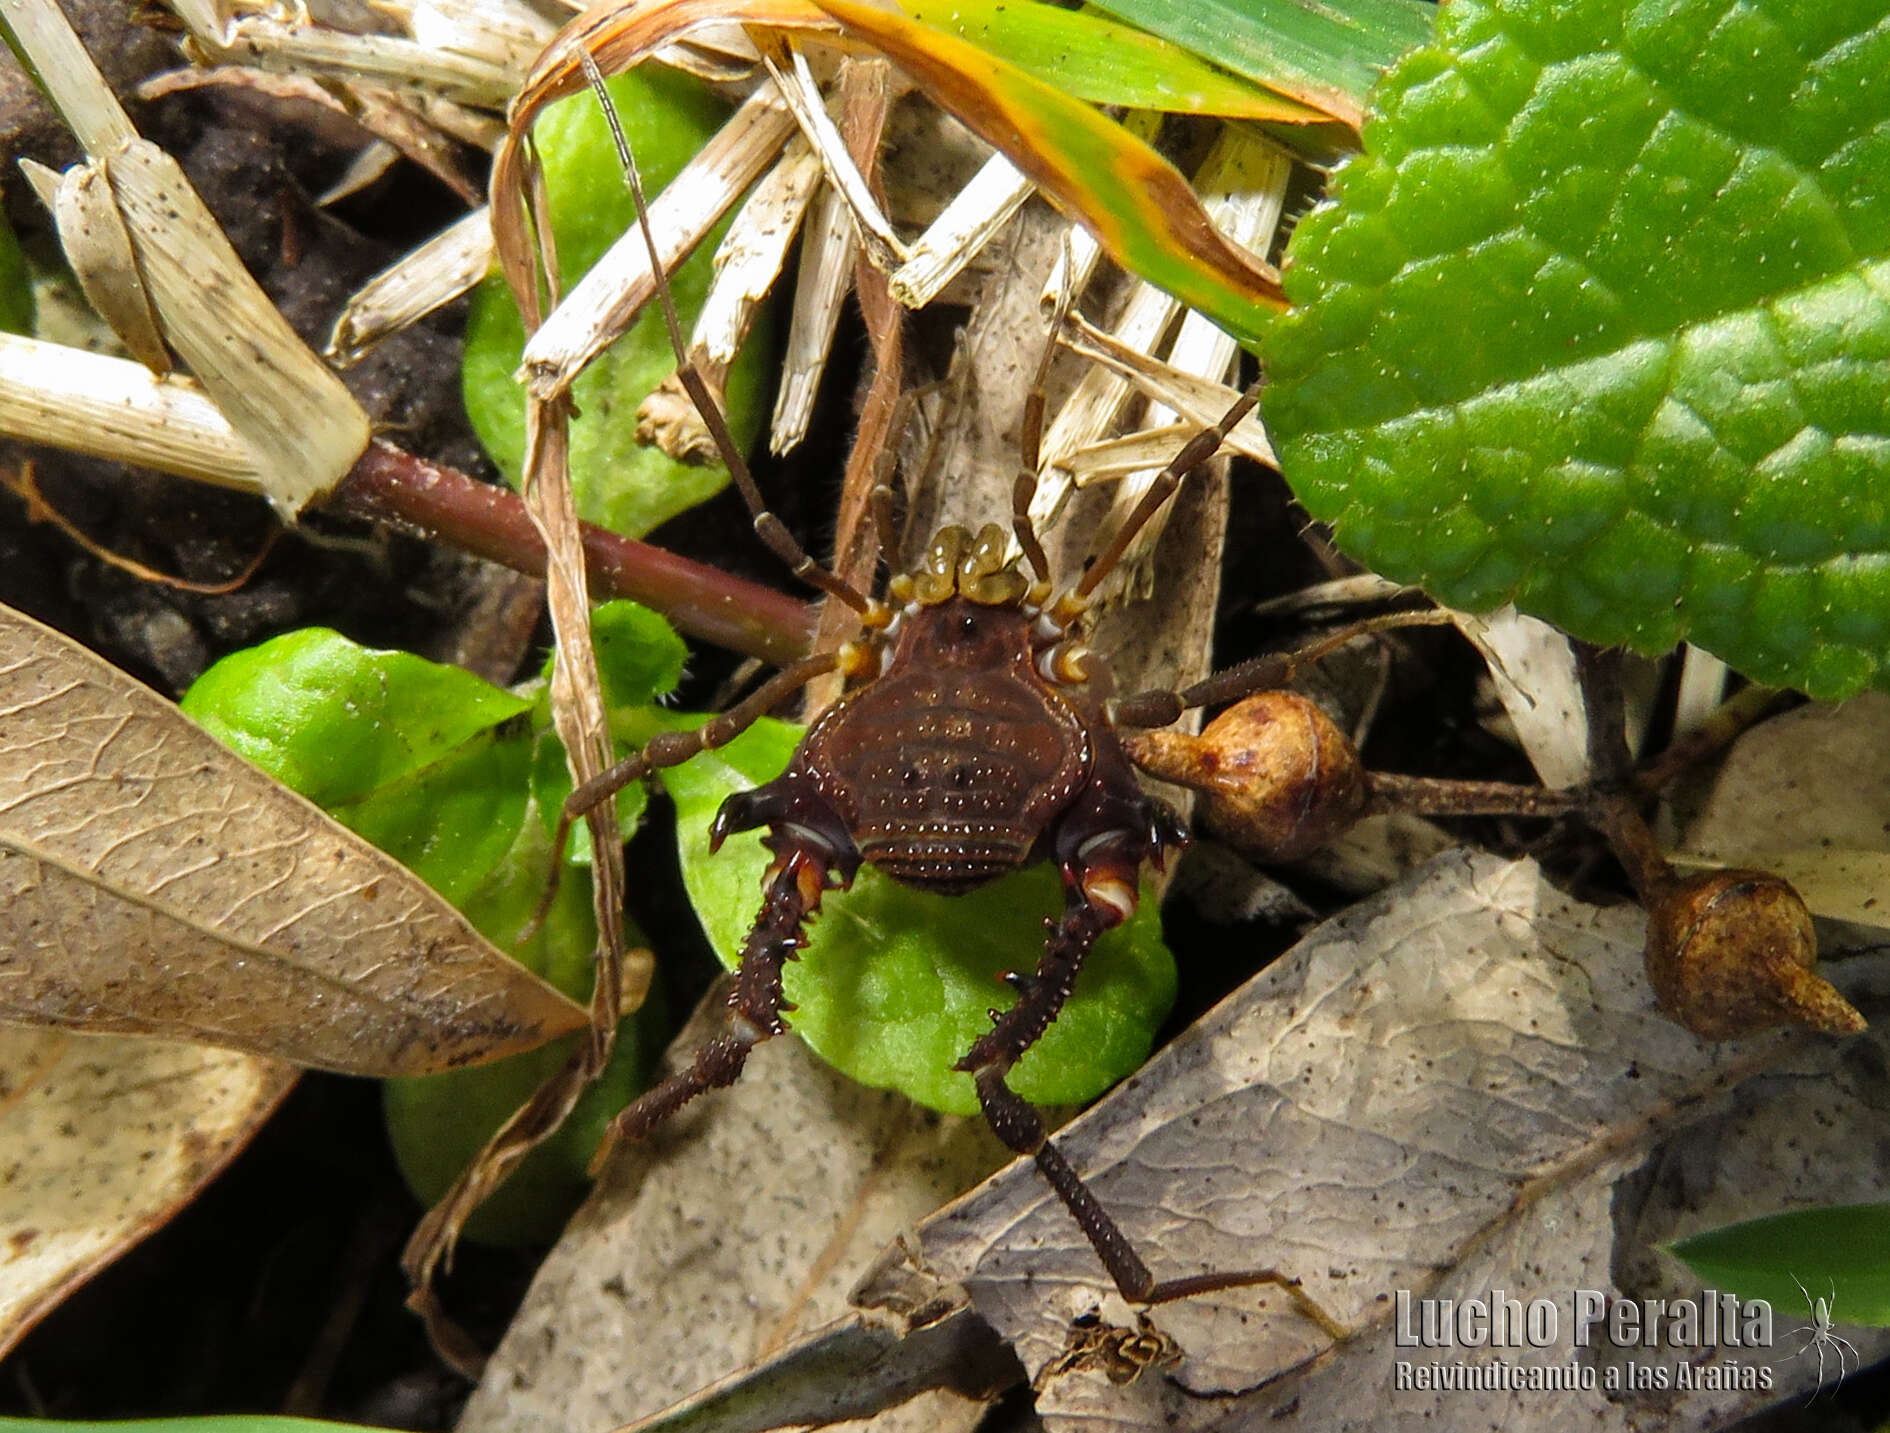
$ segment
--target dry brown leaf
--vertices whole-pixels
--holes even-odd
[[[1271,1265],[1303,1279],[1305,1292],[1353,1332],[1337,1346],[1275,1288],[1200,1295],[1153,1311],[1183,1352],[1178,1365],[1124,1384],[1082,1368],[1046,1378],[1037,1406],[1050,1429],[1251,1428],[1289,1414],[1355,1428],[1484,1426],[1517,1413],[1519,1394],[1395,1392],[1396,1359],[1488,1362],[1487,1351],[1394,1349],[1394,1296],[1485,1297],[1491,1288],[1561,1300],[1564,1336],[1549,1348],[1500,1351],[1510,1364],[1656,1363],[1668,1372],[1667,1390],[1638,1399],[1591,1390],[1555,1394],[1557,1418],[1599,1428],[1710,1426],[1811,1388],[1816,1369],[1788,1360],[1789,1340],[1763,1350],[1634,1347],[1582,1354],[1571,1346],[1571,1291],[1581,1286],[1639,1298],[1699,1297],[1696,1282],[1649,1244],[1779,1208],[1874,1198],[1890,1173],[1890,1149],[1857,1133],[1881,1123],[1883,1036],[1841,1042],[1778,1034],[1709,1047],[1659,1017],[1639,976],[1640,912],[1584,906],[1549,887],[1533,864],[1456,851],[1320,929],[1157,1056],[1141,1073],[1064,1131],[1058,1141],[1161,1277]],[[963,1282],[978,1310],[1012,1342],[1034,1377],[1058,1365],[1083,1314],[1132,1328],[1085,1240],[1029,1164],[1020,1161],[922,1227],[921,1256],[933,1277]],[[1674,1369],[1728,1357],[1771,1365],[1772,1392],[1676,1388]],[[1890,988],[1883,962],[1857,962],[1838,977],[1864,1006],[1882,1010]],[[1890,1334],[1859,1332],[1866,1360],[1890,1350]]]
[[[978,1122],[931,1115],[896,1094],[864,1089],[820,1063],[796,1040],[778,1039],[757,1048],[737,1086],[691,1107],[647,1143],[622,1150],[546,1262],[463,1416],[460,1433],[517,1433],[548,1426],[606,1428],[654,1413],[844,1313],[850,1284],[878,1250],[907,1226],[1002,1162],[1004,1152]],[[929,1394],[918,1429],[970,1428],[982,1406],[947,1394]],[[713,997],[673,1044],[673,1054],[685,1061],[723,1012]]]
[[[1806,706],[1773,719],[1740,737],[1687,821],[1674,861],[1686,868],[1740,866],[1769,871],[1791,881],[1814,915],[1890,928],[1890,703],[1890,694],[1868,693],[1840,706]]]
[[[358,1075],[418,1074],[456,1067],[535,1046],[585,1024],[583,1011],[482,939],[447,902],[394,862],[229,752],[160,698],[67,638],[10,609],[0,608],[0,1022],[189,1039]]]
[[[74,1288],[171,1217],[240,1150],[292,1084],[296,1073],[286,1065],[235,1052],[136,1038],[76,1036],[54,1031],[0,1030],[0,1215],[0,1357]]]

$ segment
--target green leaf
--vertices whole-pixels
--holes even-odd
[[[596,936],[588,873],[567,871],[544,921],[528,942],[519,938],[540,904],[551,868],[550,822],[531,813],[535,766],[555,769],[560,804],[570,784],[541,693],[513,694],[462,671],[405,654],[365,649],[330,631],[313,630],[287,635],[219,662],[186,694],[184,709],[221,738],[425,879],[496,944],[576,1000],[589,995]],[[570,1054],[581,1035],[479,1067],[385,1083],[383,1095],[390,1141],[410,1188],[422,1202],[434,1203],[495,1131]],[[557,1132],[534,1149],[465,1226],[466,1237],[500,1245],[552,1239],[588,1187],[587,1167],[609,1118],[646,1085],[665,1028],[661,1010],[648,1007],[623,1022],[612,1059]],[[645,703],[674,685],[681,667],[681,642],[660,618],[630,603],[614,603],[596,613],[604,685],[614,700]],[[627,830],[640,815],[647,793],[635,783],[619,799]],[[531,711],[537,724],[514,720]]]
[[[445,759],[474,737],[532,708],[533,699],[504,691],[460,669],[435,664],[407,653],[363,648],[329,629],[313,628],[290,633],[226,657],[202,675],[181,701],[184,712],[251,762],[326,809],[344,806]]]
[[[1188,183],[1168,161],[1090,106],[1037,79],[1004,58],[894,12],[854,0],[814,0],[851,34],[883,52],[935,101],[1004,154],[1066,212],[1086,226],[1115,261],[1200,310],[1238,338],[1253,340],[1279,296],[1277,275],[1245,249],[1228,241],[1213,227]]]
[[[901,7],[917,21],[951,32],[999,56],[1079,100],[1141,109],[1305,123],[1326,119],[1325,114],[1269,90],[1265,83],[1235,77],[1174,44],[1089,10],[1074,11],[1027,0],[901,0]]]
[[[1034,969],[1044,943],[1044,918],[1061,910],[1061,886],[1053,869],[1043,865],[964,895],[945,897],[906,890],[866,867],[850,892],[829,893],[809,931],[809,945],[786,971],[786,997],[798,1006],[788,1020],[815,1052],[853,1079],[872,1086],[898,1089],[918,1102],[950,1113],[975,1114],[979,1108],[970,1077],[951,1068],[990,1023],[988,1009],[1011,1005],[1015,994],[997,979],[999,971]],[[1010,1083],[1025,1099],[1044,1105],[1085,1103],[1141,1065],[1174,998],[1176,977],[1153,900],[1145,900],[1133,920],[1099,940],[1064,1011],[1015,1068]],[[802,733],[784,722],[762,721],[720,751],[707,753],[666,774],[665,783],[675,801],[685,886],[722,961],[732,968],[759,907],[767,856],[759,831],[733,835],[713,857],[708,850],[708,827],[723,798],[772,778],[784,768]]]
[[[688,651],[686,643],[662,615],[628,600],[616,600],[597,607],[592,614],[593,644],[607,707],[615,709],[647,705],[672,692],[680,682]],[[548,660],[544,675],[551,675]]]
[[[587,367],[571,389],[579,412],[570,427],[571,480],[581,518],[635,537],[719,491],[729,480],[724,466],[680,463],[635,439],[637,405],[676,365],[661,314],[653,303],[617,343]],[[635,212],[604,117],[593,94],[584,92],[547,109],[533,134],[543,161],[550,216],[567,291],[619,236],[635,226]],[[523,466],[524,394],[515,378],[525,339],[517,308],[501,277],[493,274],[472,294],[461,380],[467,409],[482,443],[515,487]],[[607,81],[649,195],[664,187],[726,119],[726,106],[697,81],[658,66],[647,66]],[[758,320],[728,377],[725,412],[738,445],[749,447],[759,430],[771,342],[764,313]],[[719,226],[670,279],[685,332],[707,295]]]
[[[358,801],[328,807],[329,814],[413,871],[471,919],[470,903],[518,839],[524,818],[530,745],[520,738],[497,740],[489,730],[476,736],[435,764],[381,786]],[[483,921],[472,921],[482,934],[502,945],[497,935]],[[548,865],[537,872],[541,890]]]
[[[664,723],[646,709],[672,691],[680,681],[688,646],[662,616],[635,603],[621,600],[603,604],[592,612],[592,638],[607,708],[612,716],[619,758],[639,749]],[[549,692],[540,700],[539,725],[545,729],[533,758],[531,786],[547,834],[554,831],[560,810],[573,787],[562,747],[550,732]],[[641,782],[626,786],[617,796],[620,829],[633,831],[646,806],[647,794]],[[589,866],[592,855],[587,825],[573,825],[564,858],[570,865]],[[542,673],[548,683],[554,658],[548,657]]]
[[[1729,1225],[1673,1242],[1665,1250],[1684,1261],[1709,1286],[1736,1294],[1742,1300],[1765,1299],[1781,1322],[1791,1310],[1803,1310],[1807,1321],[1813,1314],[1808,1301],[1835,1296],[1834,1312],[1839,1323],[1890,1327],[1890,1204],[1874,1203],[1803,1210]]]
[[[1333,203],[1300,225],[1287,292],[1299,306],[1267,334],[1267,419],[1295,492],[1359,560],[1459,607],[1485,609],[1510,600],[1592,642],[1660,651],[1684,637],[1759,679],[1835,700],[1885,680],[1890,631],[1890,157],[1890,32],[1880,0],[1700,0],[1682,5],[1456,0],[1441,11],[1437,43],[1404,59],[1387,78],[1361,156],[1336,176]]]
[[[0,331],[22,334],[32,334],[35,309],[30,272],[13,230],[0,214]]]
[[[641,1009],[621,1022],[611,1058],[554,1135],[536,1146],[463,1227],[464,1236],[480,1243],[507,1246],[551,1242],[590,1186],[588,1168],[609,1120],[647,1086],[668,1030],[659,990]],[[432,1076],[384,1081],[383,1104],[389,1140],[404,1178],[417,1199],[430,1206],[438,1201],[498,1127],[563,1064],[585,1035],[577,1035],[501,1061]],[[566,872],[541,929],[524,947],[511,940],[538,906],[552,858],[543,823],[526,818],[519,823],[517,841],[460,907],[479,929],[572,998],[584,1003],[590,992],[595,931],[588,873]]]
[[[1342,7],[1317,0],[1169,0],[1096,0],[1098,7],[1249,79],[1329,110],[1360,114],[1371,86],[1398,57],[1429,38],[1437,7],[1417,0],[1346,0]]]

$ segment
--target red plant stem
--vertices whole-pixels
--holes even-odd
[[[812,605],[777,590],[737,578],[656,547],[584,523],[582,531],[593,595],[635,600],[663,613],[683,633],[783,667],[808,654],[814,618]],[[325,502],[330,510],[385,523],[422,538],[440,542],[536,577],[545,573],[545,548],[519,497],[508,490],[472,480],[455,470],[426,461],[376,439]]]

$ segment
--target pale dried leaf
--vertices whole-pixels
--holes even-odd
[[[1253,615],[1267,615],[1322,611],[1343,615],[1355,606],[1379,604],[1417,593],[1420,589],[1392,582],[1374,573],[1364,572],[1324,581],[1272,598],[1256,602],[1251,609]]]
[[[477,205],[483,197],[479,186],[466,171],[466,156],[453,141],[457,136],[444,130],[421,110],[419,98],[389,90],[337,83],[326,85],[306,76],[281,74],[233,64],[210,69],[185,68],[154,76],[138,86],[139,97],[149,99],[202,88],[230,88],[317,107],[342,118],[427,170],[469,205]]]
[[[342,367],[356,362],[378,342],[470,290],[492,269],[494,251],[489,211],[482,207],[469,213],[378,274],[352,296],[335,324],[325,352]]]
[[[94,163],[102,167],[137,256],[137,267],[166,339],[262,463],[261,473],[268,498],[289,517],[341,478],[365,449],[369,436],[368,417],[337,377],[309,352],[247,271],[173,158],[138,136],[53,0],[17,0],[6,15],[14,40]]]
[[[714,260],[715,276],[691,334],[690,349],[701,365],[723,374],[734,360],[751,326],[756,309],[779,277],[789,249],[821,181],[819,161],[799,136],[795,136],[734,218]]]
[[[1781,1033],[1709,1048],[1658,1015],[1638,972],[1643,919],[1637,909],[1588,907],[1555,891],[1532,864],[1458,851],[1320,929],[1158,1055],[1140,1074],[1058,1135],[1060,1145],[1162,1277],[1267,1264],[1304,1279],[1304,1291],[1353,1332],[1339,1347],[1276,1289],[1203,1294],[1154,1311],[1184,1352],[1178,1367],[1124,1386],[1087,1372],[1050,1379],[1037,1404],[1051,1429],[1263,1427],[1284,1408],[1349,1427],[1456,1426],[1516,1405],[1461,1395],[1391,1396],[1393,1293],[1458,1297],[1494,1288],[1565,1300],[1580,1286],[1662,1299],[1697,1291],[1676,1266],[1656,1263],[1646,1242],[1785,1207],[1870,1198],[1890,1173],[1890,1150],[1855,1134],[1880,1120],[1882,1038],[1834,1042]],[[1035,1374],[1066,1348],[1072,1319],[1100,1308],[1111,1321],[1130,1322],[1073,1222],[1029,1164],[1019,1162],[921,1228],[922,1257],[934,1276],[958,1280]],[[1659,1406],[1682,1427],[1752,1411],[1777,1395],[1668,1389]],[[1629,1428],[1646,1404],[1596,1393],[1562,1394],[1557,1410],[1585,1427]],[[1859,961],[1838,976],[1867,1009],[1883,1010],[1890,979],[1881,962]],[[1694,1163],[1681,1188],[1623,1177],[1677,1158]],[[1816,1370],[1772,1356],[1780,1395],[1810,1388]],[[1667,1368],[1700,1355],[1694,1348],[1616,1351]],[[1547,1350],[1502,1351],[1519,1363],[1574,1359],[1568,1340]]]
[[[377,139],[365,146],[355,154],[332,184],[315,196],[317,207],[327,208],[370,188],[387,176],[400,161],[400,153],[391,145]],[[325,350],[324,355],[332,362],[337,361],[334,353]]]
[[[18,0],[7,7],[4,18],[8,39],[25,60],[54,105],[88,154],[96,158],[136,139],[137,132],[55,0]]]
[[[1890,928],[1890,694],[1868,693],[1840,706],[1805,706],[1746,732],[1735,744],[1686,825],[1673,860],[1688,868],[1735,866],[1768,870],[1790,881],[1815,915]]]
[[[406,17],[408,29],[415,42],[430,49],[475,56],[516,75],[521,80],[556,34],[557,26],[534,6],[521,0],[413,0]],[[384,5],[383,12],[399,13],[396,6]]]
[[[168,342],[261,461],[265,493],[278,509],[291,517],[341,479],[365,450],[371,432],[367,415],[332,371],[306,347],[249,274],[175,160],[154,145],[139,139],[102,158],[138,255],[139,265]]]
[[[445,901],[401,867],[241,760],[159,698],[80,646],[10,609],[0,609],[0,1004],[0,1021],[202,1041],[358,1075],[415,1074],[450,1068],[537,1045],[584,1023],[578,1008],[487,943]]]
[[[649,205],[649,220],[658,255],[667,272],[680,263],[778,155],[795,128],[793,119],[771,87],[754,93]],[[640,226],[632,225],[571,289],[527,339],[519,372],[534,396],[546,401],[564,393],[586,364],[627,329],[656,291],[650,253]]]
[[[767,1360],[845,1311],[847,1289],[875,1252],[907,1226],[1002,1162],[1005,1153],[980,1123],[923,1112],[896,1094],[860,1087],[819,1062],[797,1040],[782,1037],[757,1048],[739,1084],[693,1105],[644,1144],[621,1149],[545,1264],[461,1419],[460,1433],[525,1433],[545,1427],[604,1428],[646,1417],[754,1362]],[[982,1409],[976,1402],[940,1393],[921,1400],[919,1429],[969,1428]],[[672,1060],[686,1059],[723,1018],[723,1002],[712,997],[674,1043]]]
[[[854,225],[843,199],[831,186],[823,186],[815,196],[802,241],[789,332],[783,357],[781,378],[771,419],[770,448],[776,455],[791,452],[805,437],[846,296],[853,277]]]
[[[1673,721],[1673,734],[1678,736],[1694,730],[1707,721],[1726,699],[1728,682],[1733,670],[1721,659],[1691,643],[1681,647],[1681,674]]]
[[[1070,315],[1065,341],[1070,350],[1117,374],[1148,397],[1183,414],[1197,430],[1217,423],[1240,395],[1230,384],[1208,381],[1155,358],[1084,320],[1080,314]],[[1248,414],[1229,434],[1224,449],[1277,468],[1278,462],[1257,412]]]
[[[1251,138],[1241,129],[1225,128],[1196,176],[1196,186],[1210,221],[1227,239],[1249,250],[1266,253],[1278,228],[1293,164],[1285,152],[1267,141]],[[1165,363],[1184,383],[1191,379],[1219,385],[1237,377],[1241,351],[1235,339],[1198,312],[1187,310],[1167,351]],[[1151,558],[1169,517],[1165,508],[1147,522],[1122,558],[1127,583],[1140,591],[1152,583]],[[1108,520],[1111,529],[1128,518],[1182,444],[1178,442],[1170,453],[1122,481],[1115,490]],[[1149,404],[1137,427],[1161,429],[1189,413],[1158,401]],[[1216,423],[1232,405],[1232,399],[1207,420]],[[1253,424],[1254,413],[1242,421]]]
[[[796,233],[821,183],[821,165],[801,136],[793,135],[777,163],[761,179],[733,220],[714,257],[714,276],[689,338],[690,360],[706,388],[719,399],[724,394],[727,377],[763,300],[779,277]],[[716,441],[674,372],[644,399],[637,411],[638,437],[683,462],[718,461]]]
[[[189,8],[172,4],[189,26],[196,47],[209,62],[240,64],[277,72],[439,97],[490,110],[502,110],[525,77],[503,52],[485,55],[436,48],[407,37],[382,34],[354,34],[313,24],[302,18],[283,19],[271,14],[248,14],[213,29],[197,25]]]
[[[766,53],[762,58],[779,94],[820,159],[827,182],[845,201],[867,258],[888,273],[906,260],[906,250],[847,148],[802,51],[790,43],[791,64],[784,70]]]
[[[983,1321],[963,1305],[907,1334],[855,1313],[802,1338],[788,1348],[658,1414],[621,1429],[617,1433],[756,1433],[791,1426],[837,1427],[859,1433],[948,1433],[955,1428],[968,1430],[980,1422],[988,1402],[1022,1378],[1015,1358]]]
[[[1003,156],[994,154],[909,249],[904,263],[890,275],[889,285],[892,296],[907,308],[919,309],[932,301],[991,241],[1033,191],[1033,185]]]
[[[0,435],[137,465],[250,492],[261,492],[261,461],[194,380],[175,373],[160,378],[141,363],[18,335],[0,333]]]
[[[149,296],[139,275],[130,236],[99,166],[89,162],[72,166],[60,176],[51,203],[63,253],[87,300],[133,356],[161,378],[172,367]]]
[[[1563,789],[1579,786],[1590,778],[1588,721],[1573,648],[1568,637],[1553,626],[1508,607],[1486,615],[1453,613],[1455,624],[1486,660],[1496,692],[1523,748],[1546,788]]]
[[[0,1170],[0,1357],[74,1288],[171,1217],[242,1147],[292,1084],[296,1074],[289,1066],[236,1052],[126,1037],[80,1037],[57,1032],[0,1028],[0,1142],[9,1153]]]

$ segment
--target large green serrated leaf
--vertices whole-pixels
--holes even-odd
[[[1890,25],[1883,0],[1660,0],[1656,3],[1455,0],[1440,13],[1438,38],[1388,74],[1361,155],[1336,176],[1333,203],[1300,226],[1287,291],[1299,306],[1269,332],[1267,417],[1293,489],[1361,561],[1457,606],[1481,610],[1509,599],[1589,640],[1658,651],[1685,637],[1757,678],[1834,699],[1886,680],[1890,645]]]
[[[788,967],[784,983],[794,1029],[816,1053],[850,1077],[952,1114],[975,1114],[979,1107],[970,1077],[952,1066],[990,1025],[989,1008],[1010,1006],[1016,995],[997,978],[1004,969],[1033,970],[1044,945],[1044,919],[1062,908],[1056,872],[1042,865],[962,896],[937,896],[902,888],[869,867],[861,870],[852,890],[828,894],[800,959]],[[1141,1065],[1175,996],[1176,975],[1153,900],[1145,900],[1134,919],[1099,939],[1063,1012],[1018,1064],[1009,1082],[1026,1100],[1045,1105],[1085,1103]],[[685,885],[719,957],[732,966],[759,907],[767,856],[759,832],[740,833],[710,855],[708,825],[725,796],[769,780],[784,768],[801,736],[797,728],[764,719],[722,750],[705,754],[664,775],[675,802]]]

